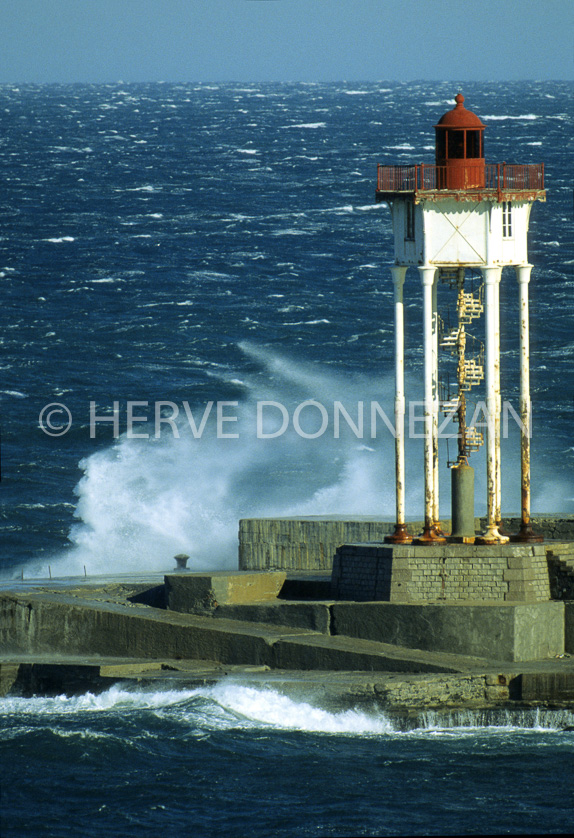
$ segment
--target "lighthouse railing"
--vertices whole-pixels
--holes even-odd
[[[425,164],[390,166],[378,164],[377,181],[377,190],[382,193],[431,191],[443,188],[447,167]],[[484,184],[483,189],[499,191],[544,190],[544,164],[512,164],[500,163],[484,165]],[[473,164],[469,162],[469,169]]]

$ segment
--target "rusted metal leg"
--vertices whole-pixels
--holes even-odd
[[[501,455],[501,410],[502,406],[501,391],[500,348],[500,289],[501,273],[498,281],[494,283],[494,292],[495,300],[493,316],[494,320],[496,361],[494,366],[496,399],[496,407],[494,427],[495,449],[495,509],[494,513],[498,531],[502,535],[500,527],[502,516],[501,508],[502,498]]]
[[[500,357],[499,344],[499,319],[497,311],[498,297],[497,286],[501,278],[501,268],[496,266],[487,266],[482,269],[485,285],[486,356],[485,377],[486,381],[487,443],[487,526],[486,531],[475,539],[475,544],[492,544],[508,542],[508,537],[501,535],[498,528],[497,515],[498,481],[500,453],[499,378]]]
[[[521,525],[518,533],[511,537],[511,541],[522,543],[541,543],[544,537],[533,532],[530,522],[530,447],[531,425],[531,409],[529,375],[529,316],[528,287],[532,265],[528,264],[516,267],[516,274],[519,286],[520,332],[520,356],[521,360],[520,379],[520,412],[521,434]]]
[[[434,496],[433,525],[432,529],[435,539],[445,537],[440,520],[439,503],[439,457],[438,440],[439,396],[438,354],[439,344],[439,325],[437,305],[437,295],[438,285],[436,272],[432,288],[432,411],[433,466],[433,488]]]
[[[391,271],[394,287],[395,323],[395,461],[396,483],[396,521],[394,533],[386,537],[385,541],[389,543],[410,543],[411,539],[406,530],[405,517],[405,436],[404,429],[405,407],[404,382],[404,328],[403,289],[407,266],[392,266]]]
[[[424,532],[412,542],[418,544],[445,543],[444,537],[438,535],[435,528],[435,513],[436,509],[435,490],[435,473],[434,469],[435,453],[435,439],[436,433],[435,414],[438,414],[438,401],[433,390],[434,368],[433,349],[434,345],[433,302],[433,288],[436,269],[432,266],[419,266],[423,290],[423,324],[424,346],[424,417],[425,423],[424,456],[425,521]]]
[[[433,521],[429,521],[425,520],[424,530],[420,535],[413,539],[412,543],[415,545],[428,545],[443,544],[447,543],[447,540],[440,530],[438,530]]]
[[[393,533],[384,538],[385,543],[398,544],[410,544],[412,541],[412,537],[407,531],[406,524],[397,522]]]

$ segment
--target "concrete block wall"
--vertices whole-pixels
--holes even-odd
[[[548,601],[550,597],[549,576],[544,545],[499,545],[495,548],[471,545],[415,546],[388,546],[381,543],[344,545],[337,549],[332,575],[332,596],[336,599],[363,601],[383,600],[393,602],[485,600],[535,602]]]
[[[375,516],[360,516],[327,515],[290,518],[243,519],[239,523],[239,570],[331,571],[336,549],[343,544],[381,541],[394,530],[394,523],[390,520]],[[532,521],[534,529],[548,539],[574,540],[574,516],[533,516]],[[504,531],[511,533],[518,531],[520,523],[519,518],[503,518]],[[422,522],[409,522],[406,527],[412,535],[422,532]],[[485,519],[475,518],[475,528],[478,533],[485,528]],[[449,532],[451,522],[444,520],[443,525],[444,530]]]
[[[261,519],[244,519],[239,522],[239,570],[317,570],[327,572],[331,570],[336,550],[341,544],[362,541],[373,541],[382,540],[394,530],[394,524],[381,518],[358,517],[352,520],[339,516]]]

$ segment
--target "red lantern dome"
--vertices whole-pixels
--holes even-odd
[[[436,139],[436,149],[437,179],[439,188],[453,190],[483,188],[485,184],[485,168],[483,134],[485,126],[476,115],[464,107],[464,97],[460,93],[455,97],[456,107],[442,116],[435,127]]]

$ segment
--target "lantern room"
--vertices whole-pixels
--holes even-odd
[[[485,126],[476,115],[464,107],[464,96],[460,93],[455,97],[456,107],[442,116],[438,123],[434,126],[436,135],[436,161],[439,177],[438,188],[454,190],[458,189],[481,188],[485,187],[485,168],[483,135]]]

